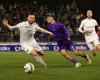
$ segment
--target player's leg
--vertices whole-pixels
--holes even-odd
[[[46,64],[42,57],[44,53],[43,51],[35,51],[34,48],[31,52],[31,54],[35,59],[37,62],[43,65],[44,65],[45,68],[47,68]],[[41,53],[42,53],[42,56],[38,55]]]
[[[96,49],[92,50],[93,55],[96,56],[96,50],[100,51],[100,46],[99,39],[95,39],[93,42],[94,48]]]
[[[67,54],[66,50],[62,49],[61,52],[62,55],[67,59],[73,63],[76,64],[76,67],[82,66],[81,65],[78,61]]]
[[[35,45],[33,45],[34,50],[38,53],[38,57],[36,56],[35,55],[35,59],[37,59],[39,63],[43,64],[46,69],[47,67],[47,66],[44,60],[43,60],[42,56],[44,56],[44,51],[43,50],[39,45],[38,43],[37,45],[37,41]]]
[[[95,56],[96,56],[96,49],[92,49],[94,50],[91,50],[92,55]]]
[[[93,42],[86,42],[88,47],[89,47],[89,49],[94,57],[95,55],[96,57],[96,49]]]
[[[74,52],[73,50],[74,55],[83,57],[84,58],[87,60],[87,55],[84,53],[75,49]]]
[[[93,41],[94,47],[95,45],[96,50],[99,50],[100,52],[100,46],[99,39],[97,39]]]
[[[91,60],[89,56],[83,52],[79,51],[75,49],[74,51],[73,51],[76,56],[80,56],[87,60],[89,65],[90,63],[91,65]]]
[[[31,54],[32,56],[33,57],[34,57],[37,62],[44,65],[46,64],[42,58],[40,57],[35,49],[37,49],[37,47],[35,45],[34,47],[30,45],[26,44],[23,44],[21,45],[24,50],[27,54]],[[39,48],[39,50],[42,50],[42,48]]]
[[[69,50],[73,51],[74,54],[78,56],[80,56],[87,60],[88,60],[89,65],[91,62],[91,61],[90,57],[86,54],[80,51],[76,50],[76,47],[72,41],[68,41],[70,42],[66,45],[69,49]]]
[[[100,45],[97,45],[96,47],[97,48],[95,49],[100,51]]]
[[[42,55],[43,57],[45,53],[43,50],[39,50],[41,51],[37,51],[38,55],[42,57],[39,57],[39,58],[41,62],[44,66],[46,69],[47,67],[47,65],[43,59]]]
[[[40,56],[44,56],[44,52],[42,48],[40,46],[35,40],[32,45],[32,47],[33,47],[36,52],[37,50],[37,52]]]
[[[45,52],[42,50],[36,52],[41,56],[44,56]]]

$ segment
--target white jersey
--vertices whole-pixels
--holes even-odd
[[[14,26],[9,26],[10,29],[18,28],[20,31],[20,41],[22,44],[25,43],[27,44],[28,42],[28,44],[32,42],[30,41],[35,41],[34,35],[36,32],[36,31],[40,30],[40,27],[35,23],[34,23],[30,25],[28,21],[24,22],[22,22]]]
[[[91,18],[87,18],[83,20],[82,20],[80,25],[79,30],[82,34],[84,30],[88,30],[89,31],[86,35],[85,33],[85,38],[86,42],[90,42],[93,41],[93,40],[98,38],[97,34],[95,30],[95,26],[98,25],[96,20],[95,20]]]

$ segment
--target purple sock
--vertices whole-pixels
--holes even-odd
[[[73,63],[76,64],[78,61],[75,59],[69,60]]]

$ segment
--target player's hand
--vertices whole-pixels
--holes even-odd
[[[55,35],[51,32],[49,32],[49,35],[52,37]]]
[[[2,22],[5,26],[10,26],[8,24],[8,20],[7,19],[3,19]]]
[[[83,33],[86,34],[84,33],[88,33],[88,31],[84,31]]]
[[[88,33],[93,31],[92,30],[84,30],[84,33]]]
[[[88,30],[86,30],[82,33],[85,35],[91,32]]]
[[[83,33],[84,35],[88,34],[88,32],[84,31]]]
[[[98,31],[100,31],[100,25],[98,28]]]

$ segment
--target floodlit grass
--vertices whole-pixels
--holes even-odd
[[[76,59],[82,63],[82,66],[78,68],[73,67],[75,66],[75,65],[71,63],[67,60],[63,58],[64,57],[60,55],[59,52],[51,51],[47,51],[49,52],[45,52],[48,54],[45,54],[44,59],[48,65],[48,68],[46,69],[44,69],[42,65],[38,64],[30,55],[25,54],[25,52],[0,52],[0,80],[100,80],[100,53],[98,52],[96,57],[93,57],[91,53],[88,51],[86,51],[90,56],[92,60],[92,64],[91,65],[87,64],[87,61],[86,61],[80,57],[76,57],[74,56]],[[26,63],[27,63],[30,62],[34,64],[35,66],[35,71],[31,74],[29,74],[25,73],[23,68]],[[68,53],[73,56],[71,52]]]

